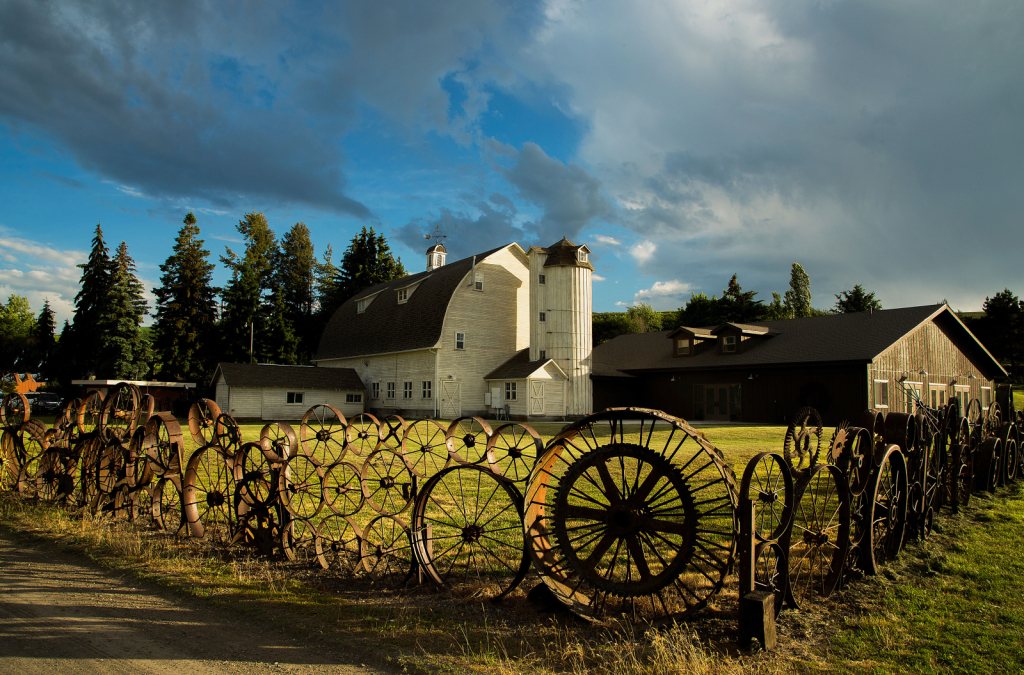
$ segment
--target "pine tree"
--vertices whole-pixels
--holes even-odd
[[[144,297],[144,288],[135,273],[135,264],[128,252],[126,243],[122,241],[113,259],[113,270],[107,302],[102,312],[98,327],[101,334],[101,367],[106,375],[113,378],[136,379],[145,376],[148,371],[150,355],[147,342],[142,335],[140,329],[143,316],[148,314],[148,305]]]
[[[744,292],[738,282],[736,273],[731,279],[719,302],[722,306],[726,322],[747,323],[761,320],[765,312],[765,308],[762,302],[754,299],[758,292],[754,291]]]
[[[154,323],[155,349],[161,361],[159,378],[164,380],[201,382],[207,379],[215,349],[216,331],[216,289],[212,285],[213,264],[208,261],[210,253],[205,250],[194,215],[190,212],[186,216],[176,238],[172,253],[161,267],[161,286],[153,290],[157,298]]]
[[[793,263],[791,273],[790,290],[786,291],[784,305],[794,318],[799,318],[813,316],[815,313],[811,305],[810,278],[799,263]]]
[[[89,257],[86,263],[77,266],[82,269],[81,289],[75,298],[75,315],[69,331],[62,334],[62,345],[69,360],[70,377],[81,377],[91,373],[96,374],[103,337],[100,330],[100,321],[106,307],[113,269],[108,249],[103,239],[102,227],[98,222],[95,232]]]
[[[298,341],[295,360],[304,362],[308,361],[316,347],[319,336],[313,321],[315,302],[316,273],[318,264],[314,254],[314,247],[310,239],[308,227],[300,221],[282,237],[281,248],[275,268],[275,285],[281,290],[284,309],[283,317],[290,325],[290,330]],[[277,312],[275,303],[271,313]]]
[[[290,309],[285,301],[285,291],[281,288],[276,288],[272,296],[268,307],[266,328],[264,330],[264,343],[263,360],[270,363],[283,364],[296,364],[298,356],[299,342],[288,316]]]
[[[56,357],[55,315],[46,297],[44,301],[44,306],[34,324],[31,335],[34,370],[42,374],[43,379],[50,380],[53,374],[53,362]]]
[[[221,335],[223,340],[222,351],[224,358],[238,362],[249,362],[250,330],[254,336],[254,352],[251,358],[260,359],[266,352],[268,323],[265,302],[272,289],[273,272],[272,265],[277,249],[276,239],[263,213],[246,213],[236,228],[243,237],[247,248],[241,257],[227,247],[227,256],[221,256],[221,262],[231,270],[232,276],[222,295]]]
[[[851,291],[843,291],[839,294],[835,295],[837,301],[835,305],[835,311],[839,313],[852,313],[882,309],[881,303],[875,298],[875,292],[868,293],[860,284],[856,284]]]
[[[336,277],[336,289],[331,302],[332,308],[330,313],[344,302],[358,293],[372,286],[406,276],[407,273],[399,258],[394,257],[383,234],[376,234],[372,227],[368,230],[364,225],[361,232],[352,239],[350,245],[343,255],[339,271]]]

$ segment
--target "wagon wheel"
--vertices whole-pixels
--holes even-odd
[[[184,477],[183,502],[183,514],[190,536],[223,545],[230,544],[233,539],[235,515],[232,501],[235,491],[233,463],[225,457],[219,445],[214,444],[201,447],[193,453],[188,461]]]
[[[260,435],[261,446],[270,461],[276,463],[285,463],[297,452],[299,447],[298,436],[290,425],[284,422],[274,422],[264,426],[261,430]]]
[[[14,433],[14,449],[19,458],[18,490],[23,496],[36,497],[37,478],[41,468],[41,460],[48,447],[46,435],[47,430],[45,425],[37,419],[28,419]]]
[[[922,538],[926,538],[931,531],[931,522],[927,515],[928,511],[939,512],[946,502],[946,488],[947,480],[946,476],[950,459],[950,434],[944,430],[934,436],[931,447],[926,449],[927,453],[924,480],[924,523],[925,528],[921,532]]]
[[[215,401],[207,398],[201,398],[190,406],[188,417],[188,427],[193,440],[200,447],[206,446],[216,442],[217,434],[217,421],[221,414],[221,410]]]
[[[979,399],[973,397],[970,401],[963,414],[971,428],[978,426],[981,422],[983,418],[983,413]]]
[[[735,558],[738,525],[736,480],[716,449],[682,420],[649,409],[619,408],[590,415],[570,425],[550,443],[531,473],[527,486],[524,524],[527,536],[527,550],[542,579],[554,596],[579,615],[598,618],[626,613],[635,621],[658,623],[681,619],[701,609],[722,587]]]
[[[990,406],[982,421],[982,434],[983,438],[995,435],[1002,425],[1002,416],[999,404],[993,402]]]
[[[155,400],[153,396],[149,394],[146,394],[141,397],[136,422],[136,428],[143,427],[153,414],[155,407]]]
[[[331,570],[344,576],[351,576],[358,570],[366,571],[362,556],[362,532],[356,523],[349,518],[332,513],[323,519],[314,534],[314,549],[318,563],[324,569]]]
[[[512,483],[478,466],[454,466],[429,479],[417,498],[413,514],[412,527],[414,554],[428,576],[437,584],[451,588],[467,588],[482,592],[493,600],[500,599],[520,584],[529,567],[522,524],[522,496]]]
[[[266,455],[260,443],[245,443],[234,458],[234,476],[236,484],[236,494],[248,511],[275,504],[278,500],[281,477],[279,469]],[[242,517],[244,511],[239,511],[237,516]]]
[[[314,519],[319,513],[324,503],[324,472],[318,461],[300,452],[291,459],[281,495],[282,501],[292,518],[308,520]]]
[[[155,489],[155,485],[149,485],[147,486],[134,489],[131,494],[132,503],[131,508],[131,519],[136,523],[144,527],[153,528],[159,528],[158,524],[153,520],[153,493]]]
[[[1001,471],[1001,477],[1004,483],[1008,483],[1012,482],[1016,479],[1018,471],[1019,459],[1018,455],[1020,446],[1018,427],[1012,423],[1004,423],[1000,432],[1000,437],[1003,443],[1003,453]]]
[[[818,465],[811,468],[808,476],[797,489],[800,495],[795,508],[791,531],[784,537],[782,544],[787,550],[789,569],[789,588],[788,601],[797,608],[805,607],[813,596],[828,597],[839,585],[848,557],[850,542],[850,501],[847,479],[836,466]]]
[[[455,420],[449,425],[447,436],[451,441],[451,451],[453,459],[460,464],[484,464],[493,465],[493,458],[487,454],[488,440],[493,433],[489,424],[481,418],[475,417],[463,417]]]
[[[374,452],[369,455],[363,464],[360,473],[362,489],[366,501],[372,509],[384,515],[395,515],[405,510],[411,503],[414,497],[413,490],[413,477],[404,456],[400,453],[382,444]]]
[[[88,436],[86,440],[81,446],[81,454],[78,461],[79,475],[78,504],[88,509],[94,510],[99,497],[97,469],[104,446],[102,439],[97,435],[93,434]]]
[[[16,488],[20,471],[20,460],[16,451],[14,438],[15,436],[14,432],[9,430],[4,430],[0,436],[0,491],[10,491]]]
[[[125,460],[126,450],[117,439],[105,442],[97,463],[95,476],[100,504],[108,500],[115,490],[119,482],[125,479]]]
[[[408,425],[402,417],[397,415],[390,415],[380,420],[380,442],[391,448],[400,449],[408,431]]]
[[[850,427],[845,430],[845,437],[838,457],[834,458],[831,462],[841,469],[847,477],[848,486],[852,497],[859,496],[865,492],[870,481],[874,466],[874,438],[872,433],[867,429],[860,427]]]
[[[218,416],[214,425],[214,433],[215,441],[222,449],[226,456],[234,455],[242,445],[241,432],[239,426],[232,416],[225,412]]]
[[[137,388],[122,382],[114,388],[102,401],[98,427],[100,434],[109,440],[125,440],[133,433],[137,422],[140,399]]]
[[[539,434],[530,426],[518,422],[499,426],[487,440],[487,454],[495,460],[491,470],[514,482],[525,482],[531,470],[543,451],[543,443]]]
[[[950,464],[947,476],[948,493],[954,511],[959,511],[968,505],[974,487],[974,458],[971,445],[969,426],[966,418],[961,418],[950,445]]]
[[[975,454],[974,469],[974,491],[990,492],[994,491],[999,462],[999,456],[1001,452],[1001,441],[998,437],[992,436],[981,442]]]
[[[902,547],[906,523],[908,492],[908,484],[905,458],[897,446],[890,446],[882,456],[869,487],[870,500],[869,507],[870,534],[862,557],[866,573],[877,574],[884,562],[896,557]]]
[[[408,427],[404,448],[405,455],[413,473],[421,478],[430,478],[448,467],[452,461],[446,427],[434,419],[418,421]]]
[[[347,445],[348,451],[363,458],[375,450],[379,442],[381,433],[379,419],[368,413],[362,413],[350,419],[346,431]]]
[[[58,499],[62,494],[65,482],[65,472],[62,452],[58,449],[50,448],[44,452],[39,462],[39,466],[36,476],[36,494],[41,501],[52,502]]]
[[[349,516],[356,514],[362,507],[365,499],[362,487],[361,471],[359,467],[349,462],[340,462],[324,469],[324,499],[328,509],[336,515]]]
[[[375,585],[382,585],[388,587],[398,587],[404,585],[413,574],[415,567],[409,528],[402,520],[394,516],[380,515],[368,523],[364,531],[362,541],[362,557],[364,569]]]
[[[0,415],[2,419],[3,426],[7,428],[14,428],[19,426],[30,418],[30,408],[26,397],[20,393],[14,392],[5,396],[0,406]]]
[[[885,416],[885,441],[887,445],[897,445],[906,454],[910,454],[913,450],[916,437],[916,419],[914,415],[905,413],[891,412]]]
[[[287,561],[310,564],[317,559],[315,544],[316,526],[306,519],[289,517],[288,522],[282,527],[281,547]]]
[[[180,486],[180,477],[176,474],[164,476],[156,483],[152,493],[152,518],[156,527],[166,533],[177,536],[186,533]]]
[[[146,453],[144,440],[146,433],[144,428],[138,428],[132,435],[128,444],[128,449],[126,475],[130,488],[136,489],[148,486],[151,482],[153,476]]]
[[[103,395],[100,391],[92,391],[87,394],[86,398],[81,400],[76,412],[76,421],[78,428],[80,434],[84,435],[93,433],[98,431],[100,419],[102,415]]]
[[[754,505],[754,533],[758,540],[777,540],[790,525],[794,505],[793,478],[784,457],[776,453],[762,452],[751,459],[746,468],[740,484],[740,494],[742,499],[750,500]]]
[[[771,593],[774,600],[774,611],[776,618],[781,611],[787,595],[789,584],[789,571],[785,548],[775,541],[767,542],[759,542],[755,550],[754,575],[754,588],[758,591]]]
[[[301,420],[300,429],[300,441],[307,455],[315,458],[322,462],[324,466],[329,466],[342,460],[345,454],[347,442],[346,438],[347,422],[345,418],[337,408],[326,404],[321,404],[310,408]]]
[[[145,426],[145,434],[143,446],[148,459],[150,468],[155,476],[180,475],[184,468],[184,445],[180,427],[176,419],[169,413],[157,413],[148,420]]]
[[[805,471],[817,463],[820,449],[822,430],[822,423],[820,415],[816,409],[810,407],[806,407],[799,410],[793,418],[785,435],[783,456],[794,472]]]

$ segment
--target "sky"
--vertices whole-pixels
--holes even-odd
[[[942,302],[970,312],[1004,288],[1024,294],[1020,261],[1024,207],[1024,2],[869,0],[490,1],[174,2],[0,0],[0,295],[25,294],[36,313],[48,298],[60,323],[72,316],[81,270],[98,222],[112,251],[125,240],[145,285],[155,287],[186,212],[194,212],[216,268],[214,283],[225,284],[224,247],[241,248],[236,225],[246,212],[262,211],[279,237],[299,221],[308,225],[318,256],[331,244],[335,260],[364,225],[383,233],[411,274],[425,269],[426,233],[441,228],[451,261],[509,243],[548,246],[564,236],[593,250],[595,311],[617,311],[641,301],[665,311],[683,306],[693,292],[719,296],[733,274],[762,301],[786,290],[794,261],[810,274],[813,306],[831,308],[836,294],[860,283],[889,308]]]

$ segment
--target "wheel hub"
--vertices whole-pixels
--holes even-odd
[[[483,532],[483,528],[481,526],[473,524],[462,529],[462,537],[464,542],[470,543],[478,541]]]
[[[380,479],[380,484],[382,488],[387,489],[393,488],[396,484],[396,479],[390,476],[385,476]]]
[[[317,431],[316,436],[317,440],[321,442],[325,442],[329,440],[331,435],[329,431],[325,429],[321,429]]]
[[[463,442],[465,446],[471,448],[475,446],[476,439],[472,434],[468,434],[463,437]]]
[[[207,494],[206,500],[208,505],[212,507],[218,507],[222,506],[225,502],[225,495],[218,491],[212,491]]]

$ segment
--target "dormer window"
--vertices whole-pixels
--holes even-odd
[[[579,248],[581,249],[577,249],[577,260],[582,263],[588,262],[588,252],[583,248]]]
[[[723,353],[732,353],[736,352],[736,336],[724,336],[723,338],[722,349]]]
[[[357,304],[357,312],[362,314],[365,310],[366,306],[366,300],[359,300]]]
[[[408,298],[408,289],[403,288],[398,290],[397,293],[398,303],[401,304],[406,302]]]
[[[689,355],[690,351],[689,340],[687,339],[678,339],[676,342],[676,355],[681,356]]]

